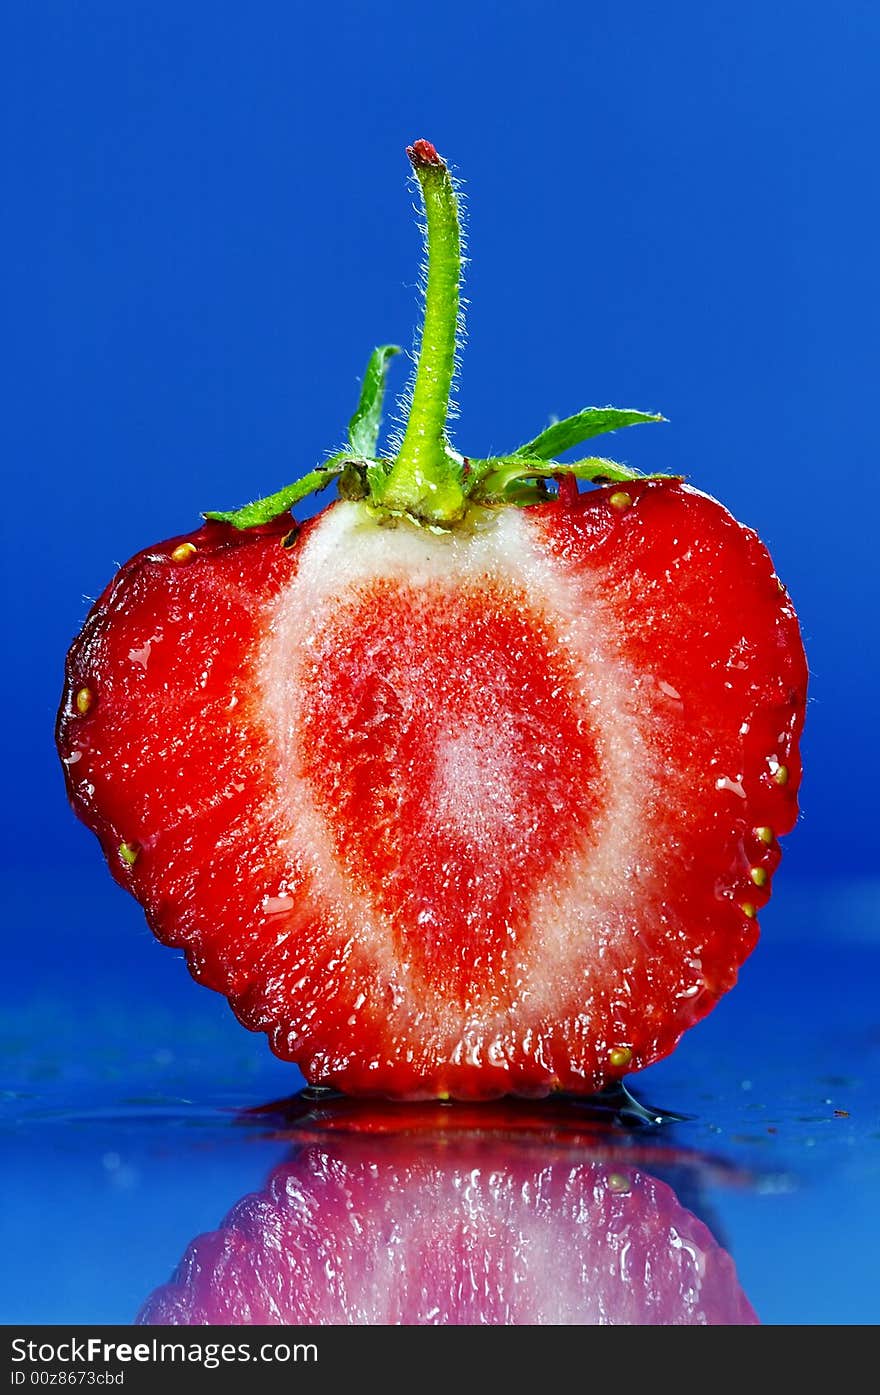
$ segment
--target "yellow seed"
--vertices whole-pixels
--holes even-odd
[[[89,688],[83,687],[76,693],[75,700],[76,711],[81,715],[87,714],[91,709],[94,704],[94,694]]]
[[[625,491],[616,491],[609,496],[609,504],[614,508],[622,511],[630,507],[633,501],[631,495]]]
[[[436,1098],[441,1102],[448,1102],[450,1098],[450,1095],[448,1091],[438,1091]]]
[[[780,764],[775,771],[773,778],[777,784],[782,785],[788,784],[789,774],[788,768],[784,765]]]
[[[769,826],[761,826],[754,829],[755,836],[758,840],[768,846],[772,844],[774,840],[774,834],[773,829]]]
[[[750,902],[742,902],[741,907],[742,913],[749,919],[754,919],[757,913],[754,904]]]
[[[172,551],[171,556],[172,560],[178,563],[183,563],[187,562],[196,554],[197,550],[196,546],[190,542],[184,542],[179,545]]]
[[[133,866],[137,860],[139,855],[139,848],[129,842],[124,842],[120,844],[118,851],[121,859],[127,866]]]
[[[768,879],[767,871],[762,867],[752,867],[750,870],[750,877],[755,886],[760,888],[765,886]]]
[[[625,1067],[629,1065],[632,1059],[633,1054],[631,1048],[624,1046],[619,1046],[611,1049],[609,1053],[609,1059],[612,1066],[617,1067]]]
[[[610,1173],[606,1180],[606,1184],[609,1190],[615,1193],[622,1194],[628,1193],[631,1189],[631,1185],[629,1177],[621,1173]]]

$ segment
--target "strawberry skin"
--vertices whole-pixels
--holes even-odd
[[[732,1261],[700,1220],[682,1206],[670,1187],[600,1139],[559,1138],[548,1148],[548,1109],[532,1120],[520,1110],[483,1106],[480,1128],[467,1127],[467,1106],[453,1128],[410,1119],[387,1134],[369,1112],[338,1135],[320,1130],[274,1171],[263,1191],[241,1199],[217,1230],[193,1240],[171,1280],[149,1296],[136,1321],[146,1325],[754,1325],[758,1320],[742,1290]]]
[[[587,1093],[666,1054],[731,986],[757,939],[757,921],[780,857],[778,839],[795,824],[807,672],[796,616],[762,543],[714,500],[672,479],[608,486],[524,508],[477,509],[468,526],[440,535],[401,520],[379,520],[365,502],[335,502],[292,539],[290,515],[242,531],[219,521],[136,555],[97,601],[70,652],[57,736],[72,805],[100,841],[114,876],[138,898],[158,939],[183,949],[194,977],[228,997],[238,1017],[315,1083],[389,1097],[544,1095],[556,1089]]]

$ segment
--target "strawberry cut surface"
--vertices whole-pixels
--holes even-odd
[[[390,925],[395,955],[444,995],[476,1003],[485,997],[487,983],[502,991],[509,951],[528,935],[527,905],[552,865],[590,842],[604,801],[595,735],[576,692],[574,667],[520,589],[492,585],[445,586],[438,581],[417,589],[410,582],[376,584],[328,626],[310,672],[299,738],[304,755],[303,772],[331,834],[334,853],[352,882]]]
[[[667,1053],[731,986],[751,949],[779,858],[778,838],[795,824],[807,671],[796,618],[763,544],[714,500],[673,480],[628,484],[625,507],[611,486],[525,509],[475,510],[468,527],[440,535],[407,522],[379,522],[364,503],[338,501],[305,526],[292,546],[289,516],[243,532],[218,522],[137,555],[98,600],[71,652],[57,735],[73,806],[100,839],[115,877],[139,899],[158,938],[184,949],[194,977],[227,995],[238,1017],[314,1081],[359,1094],[473,1097],[592,1090]]]

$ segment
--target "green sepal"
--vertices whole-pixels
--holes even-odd
[[[371,491],[373,479],[384,478],[388,467],[375,460],[381,423],[388,363],[401,350],[396,345],[382,345],[373,350],[366,369],[357,408],[349,423],[348,431],[349,439],[348,448],[282,490],[234,510],[205,512],[203,518],[227,523],[240,530],[262,525],[283,514],[303,499],[323,489],[338,477],[341,497],[348,499],[364,498]]]
[[[624,409],[590,407],[554,423],[533,440],[517,448],[512,454],[542,460],[549,460],[558,456],[567,450],[595,436],[636,424],[665,421],[662,415]]]
[[[664,474],[645,474],[608,458],[594,457],[566,463],[516,455],[509,457],[469,461],[473,482],[469,495],[474,501],[487,504],[540,502],[547,495],[534,485],[535,497],[531,497],[531,488],[522,482],[568,476],[593,482],[625,483],[640,480],[674,478]]]
[[[358,406],[349,423],[348,438],[351,455],[359,459],[373,459],[377,454],[378,442],[389,360],[402,351],[396,345],[384,345],[376,348],[371,355],[364,377]]]
[[[307,496],[323,489],[352,463],[350,453],[341,452],[291,485],[271,495],[231,511],[212,511],[204,513],[203,517],[209,520],[227,523],[240,530],[262,525],[271,521],[288,510]]]
[[[365,470],[365,480],[367,491],[372,502],[381,501],[383,490],[391,465],[391,461],[373,460],[368,463]]]

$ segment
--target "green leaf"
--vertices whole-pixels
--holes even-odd
[[[385,345],[376,348],[370,357],[364,377],[358,406],[349,424],[349,440],[351,454],[359,458],[374,458],[377,451],[388,365],[391,358],[400,352],[399,346]]]
[[[231,511],[214,511],[203,514],[206,519],[228,523],[240,530],[265,524],[282,514],[304,498],[324,488],[345,469],[350,460],[349,452],[342,452],[289,486],[271,495]]]
[[[557,457],[565,451],[595,436],[631,425],[666,420],[662,415],[622,409],[589,407],[582,410],[574,415],[554,423],[533,440],[517,449],[514,454],[545,460]]]

